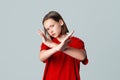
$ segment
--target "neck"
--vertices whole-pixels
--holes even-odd
[[[57,39],[61,42],[67,35],[68,34],[63,34],[65,35],[60,35]]]

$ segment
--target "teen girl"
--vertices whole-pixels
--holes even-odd
[[[80,62],[84,63],[82,64],[87,64],[88,62],[88,61],[85,49],[84,43],[81,39],[71,35],[75,32],[73,31],[68,34],[68,32],[69,32],[64,20],[63,19],[59,13],[55,11],[50,11],[48,14],[47,13],[43,19],[44,32],[40,30],[38,30],[38,33],[42,39],[42,41],[43,41],[41,45],[40,50],[39,56],[41,61],[42,61],[46,64],[44,72],[43,80],[80,80]]]

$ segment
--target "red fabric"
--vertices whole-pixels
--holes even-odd
[[[79,74],[80,68],[80,61],[76,59],[71,57],[72,56],[69,56],[64,53],[60,51],[57,52],[52,55],[52,56],[45,61],[46,64],[44,72],[43,80],[80,80],[80,72]],[[69,46],[80,49],[85,49],[83,41],[78,38],[74,37],[72,37],[70,38],[71,42],[67,45]],[[50,48],[48,47],[44,44],[42,42],[41,49],[42,50],[46,50]],[[83,64],[87,64],[88,63],[88,59],[86,58],[83,62]],[[53,39],[54,42],[59,44],[60,43],[57,39]]]

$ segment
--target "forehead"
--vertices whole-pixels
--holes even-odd
[[[52,19],[48,19],[44,21],[44,25],[45,27],[49,27],[51,25],[58,23],[58,22]]]

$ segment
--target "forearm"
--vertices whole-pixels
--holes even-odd
[[[64,53],[74,58],[82,61],[83,60],[86,58],[86,51],[82,49],[78,49],[70,47],[69,47],[63,51]]]
[[[39,56],[41,61],[45,61],[47,59],[57,51],[55,48],[51,48],[53,49],[45,50],[40,51]]]
[[[58,44],[51,41],[52,42],[45,42],[44,44],[51,48],[53,48],[57,46]]]
[[[56,52],[59,51],[63,51],[64,49],[61,45],[63,44],[57,44],[53,42],[49,43],[51,44],[51,47],[48,43],[47,46],[48,46],[52,49],[44,50],[40,51],[39,55],[40,54],[39,56],[41,61],[45,61],[47,59]]]

